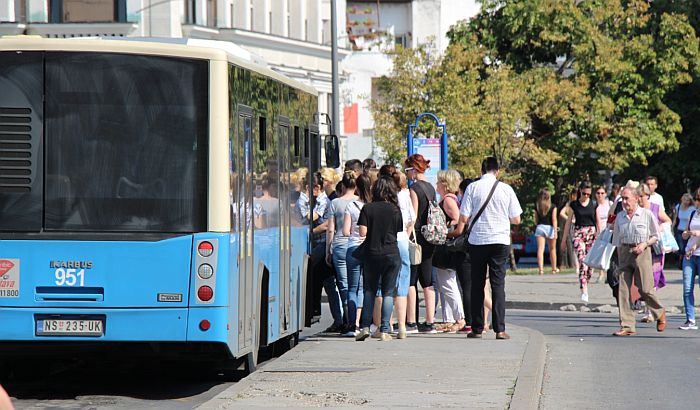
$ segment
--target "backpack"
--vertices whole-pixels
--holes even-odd
[[[421,228],[421,234],[428,243],[435,245],[440,245],[445,244],[447,237],[448,229],[445,216],[442,210],[436,202],[434,198],[430,201],[427,194],[421,186],[421,189],[426,196],[426,200],[428,201],[428,213],[426,223]]]

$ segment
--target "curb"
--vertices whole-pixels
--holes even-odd
[[[529,338],[517,377],[513,395],[510,402],[509,409],[514,410],[537,410],[539,407],[544,375],[544,370],[546,358],[546,350],[545,337],[541,332],[529,328],[521,327],[529,333]]]

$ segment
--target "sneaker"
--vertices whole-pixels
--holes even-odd
[[[390,341],[393,339],[391,335],[389,333],[385,332],[379,332],[379,337],[377,338],[381,341]]]
[[[424,322],[418,325],[418,330],[420,333],[433,334],[437,333],[434,323],[430,323]]]
[[[458,330],[457,333],[467,333],[471,332],[472,328],[470,327],[472,326],[466,325],[465,326]]]
[[[342,336],[347,337],[352,337],[356,336],[357,333],[354,325],[350,326],[346,326],[343,331]]]
[[[370,334],[374,338],[378,331],[378,327],[372,323],[369,328]]]
[[[686,321],[683,325],[679,326],[679,329],[684,330],[698,330],[698,327],[695,322],[690,321]]]
[[[333,324],[324,331],[324,333],[340,333],[343,329],[343,325],[341,324]]]
[[[397,339],[406,339],[407,335],[407,331],[404,329],[399,329],[397,335]]]
[[[406,326],[406,333],[409,334],[414,334],[418,333],[418,328],[416,323],[407,323]]]
[[[363,341],[369,337],[370,336],[370,332],[369,328],[365,328],[367,327],[364,328],[363,327],[355,337],[355,340],[358,341]]]
[[[583,293],[582,295],[581,293],[581,300],[586,303],[588,303],[589,300],[588,295],[587,293]]]

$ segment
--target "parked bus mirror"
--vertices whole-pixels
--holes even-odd
[[[326,135],[324,139],[325,157],[326,162],[326,166],[332,168],[337,168],[340,166],[338,137],[335,135]]]

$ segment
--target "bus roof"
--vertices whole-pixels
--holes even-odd
[[[56,39],[34,36],[6,36],[0,38],[0,51],[43,51],[104,52],[148,55],[171,56],[200,59],[227,61],[233,64],[253,71],[314,95],[318,96],[318,91],[310,86],[289,78],[267,67],[264,60],[231,42],[223,41],[180,38],[154,38],[134,37],[126,38],[104,37]]]

